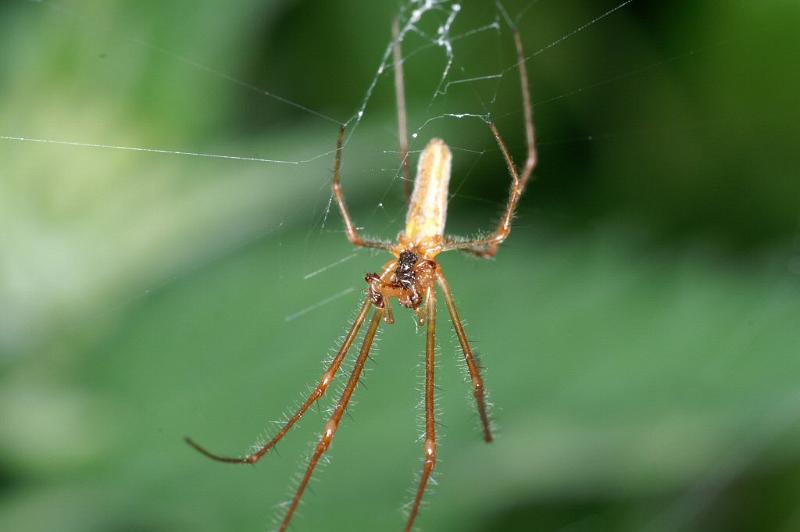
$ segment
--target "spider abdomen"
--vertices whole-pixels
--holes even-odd
[[[414,188],[410,201],[406,220],[405,237],[412,242],[418,243],[433,237],[440,237],[444,234],[452,156],[449,148],[442,139],[434,138],[428,144],[422,152],[419,158]]]

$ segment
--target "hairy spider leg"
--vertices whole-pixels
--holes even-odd
[[[490,427],[486,404],[484,382],[480,372],[480,367],[469,343],[461,320],[457,311],[451,291],[442,271],[436,270],[437,280],[442,291],[451,320],[454,329],[458,338],[466,362],[472,385],[475,400],[484,435],[484,440],[488,443],[493,440]]]
[[[320,459],[328,449],[337,430],[360,378],[371,349],[377,331],[382,320],[383,310],[378,308],[374,313],[364,338],[360,352],[345,388],[330,418],[324,426],[322,434],[308,465],[307,469],[295,494],[279,529],[282,532],[286,530],[296,510],[301,498]]]
[[[242,463],[253,464],[257,462],[277,444],[315,402],[323,396],[334,378],[362,325],[371,306],[370,301],[366,300],[360,310],[342,345],[318,384],[296,413],[290,418],[282,428],[271,440],[256,451],[245,457],[226,457],[212,453],[189,438],[185,438],[186,443],[210,459],[226,463]]]
[[[517,62],[519,73],[525,123],[525,131],[527,147],[527,156],[524,165],[518,170],[505,144],[494,123],[489,124],[490,129],[502,153],[512,179],[507,205],[495,231],[489,237],[466,241],[451,241],[445,245],[444,250],[461,250],[485,258],[495,257],[499,247],[509,235],[511,230],[511,224],[518,202],[537,163],[537,154],[535,144],[535,133],[525,57],[520,35],[516,27],[512,27],[517,55]]]
[[[518,66],[520,79],[521,91],[523,98],[523,108],[525,123],[526,144],[527,152],[526,161],[520,173],[520,181],[521,187],[525,187],[537,163],[537,155],[535,139],[535,133],[529,84],[526,64],[526,60],[520,35],[517,29],[513,28],[513,33],[518,59]]]
[[[398,138],[400,151],[401,165],[405,196],[407,201],[410,199],[412,188],[412,181],[410,176],[409,151],[407,128],[407,117],[405,95],[404,77],[402,61],[402,55],[400,39],[401,38],[398,19],[394,18],[392,22],[394,78],[396,101],[398,120]]]
[[[434,382],[435,372],[436,326],[436,306],[435,287],[431,286],[427,291],[426,310],[427,325],[424,398],[425,402],[425,417],[424,464],[418,487],[408,519],[405,531],[410,532],[418,515],[420,506],[431,475],[436,463],[437,451],[436,447],[435,418],[435,386]]]
[[[279,432],[268,442],[256,451],[244,457],[229,457],[218,455],[209,451],[189,438],[185,438],[186,443],[205,456],[213,460],[226,463],[243,464],[255,464],[277,444],[301,418],[314,403],[321,399],[333,381],[356,337],[372,305],[368,297],[367,297],[337,353],[330,363],[320,381],[294,415],[287,421]],[[383,267],[381,277],[385,278],[396,266],[396,261],[390,261]]]
[[[335,167],[332,186],[333,193],[345,224],[345,228],[347,237],[352,244],[359,247],[375,248],[390,251],[390,245],[385,242],[366,239],[362,238],[353,222],[346,205],[343,193],[341,189],[340,174],[342,152],[344,140],[345,127],[343,124],[340,128],[337,140],[335,160]]]

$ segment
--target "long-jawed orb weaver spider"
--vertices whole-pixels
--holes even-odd
[[[483,381],[478,363],[467,338],[448,284],[435,256],[445,251],[458,250],[486,258],[494,257],[501,243],[508,237],[516,207],[537,162],[535,136],[524,52],[518,30],[512,26],[519,70],[527,146],[527,156],[523,167],[517,168],[494,123],[488,125],[503,156],[512,180],[506,207],[495,231],[486,237],[472,240],[455,239],[444,236],[452,153],[442,139],[432,138],[420,155],[413,190],[410,195],[405,228],[395,243],[366,239],[360,235],[348,211],[340,184],[340,173],[345,127],[341,126],[337,141],[332,191],[343,219],[348,240],[355,246],[385,250],[395,256],[377,273],[366,273],[367,290],[365,300],[343,342],[318,384],[298,410],[272,439],[250,455],[243,457],[227,457],[214,454],[187,438],[187,443],[208,458],[225,463],[255,464],[276,445],[315,402],[323,396],[334,379],[371,309],[373,313],[349,379],[316,445],[305,473],[279,527],[281,532],[286,530],[317,465],[330,446],[359,381],[380,324],[394,322],[390,301],[395,298],[401,306],[415,311],[419,326],[427,326],[424,393],[425,417],[424,465],[405,528],[406,532],[412,529],[436,461],[437,454],[434,391],[436,332],[436,283],[440,288],[467,365],[485,442],[492,442]],[[402,169],[407,185],[409,180],[406,113],[399,29],[396,19],[393,24],[395,84]]]

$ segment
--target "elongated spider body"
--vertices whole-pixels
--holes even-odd
[[[424,313],[419,311],[424,295],[435,283],[437,264],[434,259],[443,250],[449,183],[451,171],[452,155],[447,145],[440,139],[432,139],[420,155],[414,189],[410,199],[405,230],[398,238],[398,243],[389,250],[399,258],[391,279],[385,281],[376,273],[367,274],[366,280],[369,285],[370,299],[377,308],[386,309],[385,321],[393,323],[391,308],[385,306],[386,298],[395,297],[400,305],[418,312],[420,324],[424,323]]]
[[[349,213],[341,187],[341,164],[345,127],[340,128],[337,142],[332,191],[343,219],[348,240],[355,246],[379,249],[389,252],[394,256],[379,272],[365,274],[367,289],[363,303],[351,327],[318,384],[298,410],[272,439],[250,455],[243,457],[224,457],[210,452],[187,438],[187,443],[209,458],[226,463],[256,463],[280,441],[314,403],[325,395],[372,309],[372,315],[351,373],[338,401],[324,427],[304,475],[279,527],[281,532],[287,529],[316,467],[330,446],[359,381],[381,322],[393,323],[392,300],[415,312],[419,326],[426,326],[424,403],[425,407],[425,429],[423,469],[406,524],[406,532],[412,530],[436,461],[436,421],[435,416],[436,286],[441,291],[466,363],[485,441],[492,442],[492,436],[487,411],[483,378],[457,311],[451,291],[436,257],[444,251],[458,250],[482,257],[493,257],[510,232],[512,219],[518,202],[536,164],[535,137],[524,53],[518,32],[512,27],[518,60],[527,146],[527,159],[518,170],[493,122],[488,124],[503,157],[512,180],[507,205],[495,230],[486,237],[472,240],[447,238],[444,234],[452,156],[449,147],[440,139],[432,139],[420,154],[413,191],[410,195],[405,228],[395,244],[362,238]],[[402,172],[408,184],[408,147],[399,30],[396,20],[393,25],[395,82],[397,101]]]

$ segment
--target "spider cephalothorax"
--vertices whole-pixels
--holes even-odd
[[[343,218],[347,236],[353,245],[387,251],[394,256],[378,273],[368,273],[365,277],[368,287],[365,299],[341,345],[319,382],[305,401],[271,440],[245,457],[226,457],[214,454],[187,439],[188,443],[205,455],[215,460],[230,463],[255,464],[277,444],[313,404],[323,396],[332,382],[371,311],[373,311],[349,378],[326,424],[279,529],[285,532],[316,467],[329,448],[361,377],[381,322],[394,323],[391,300],[396,298],[400,305],[415,312],[419,326],[426,326],[424,403],[425,407],[425,431],[423,468],[405,527],[406,532],[412,531],[427,486],[436,463],[436,413],[434,387],[436,346],[437,286],[442,294],[466,363],[485,441],[493,441],[487,410],[483,379],[476,358],[468,341],[451,292],[441,267],[436,260],[437,254],[452,250],[460,250],[481,257],[493,257],[510,232],[512,219],[518,202],[536,164],[536,154],[532,112],[522,43],[516,30],[512,27],[518,60],[527,146],[527,158],[521,167],[516,166],[494,124],[489,125],[512,179],[507,205],[496,229],[485,237],[472,240],[452,239],[444,234],[452,154],[446,143],[440,139],[433,138],[420,153],[413,190],[405,189],[410,194],[405,228],[395,244],[362,238],[347,209],[340,183],[341,160],[345,137],[344,125],[340,130],[337,142],[333,183],[333,194]],[[408,160],[409,156],[398,25],[395,20],[394,31],[395,70],[399,121],[400,152],[405,183],[410,184]]]
[[[369,286],[369,297],[371,301],[377,308],[385,309],[387,300],[393,297],[397,298],[400,305],[413,310],[418,311],[423,302],[423,295],[434,283],[437,266],[435,261],[424,259],[420,260],[419,256],[411,250],[404,250],[399,254],[394,271],[390,272],[387,280],[376,273],[367,273],[365,279]],[[386,321],[393,321],[390,310],[385,317]],[[417,313],[421,320],[423,314]]]

